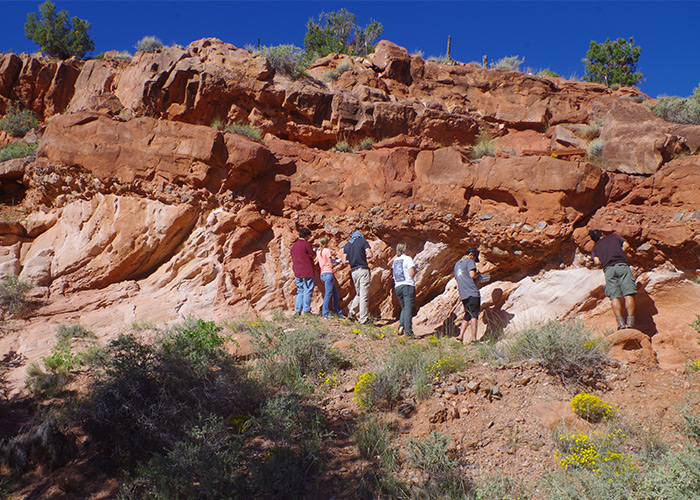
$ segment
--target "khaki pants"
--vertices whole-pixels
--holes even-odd
[[[351,274],[356,294],[352,301],[349,310],[349,316],[357,316],[357,310],[359,306],[359,316],[358,318],[360,323],[367,323],[369,319],[368,300],[370,281],[370,269],[360,268],[351,271]]]

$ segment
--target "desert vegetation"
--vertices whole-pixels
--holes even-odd
[[[60,469],[86,450],[101,456],[101,468],[120,478],[118,498],[312,498],[353,490],[359,498],[457,498],[490,499],[517,498],[689,498],[698,487],[700,423],[690,404],[679,409],[679,428],[686,441],[681,450],[627,419],[624,411],[596,394],[597,375],[608,367],[604,348],[581,323],[551,322],[525,330],[510,340],[466,348],[451,338],[433,337],[420,341],[397,337],[393,329],[338,320],[334,325],[317,317],[304,319],[277,314],[271,320],[238,320],[220,324],[191,318],[168,328],[142,324],[103,346],[80,324],[59,325],[53,354],[30,366],[27,383],[35,399],[52,409],[29,430],[0,444],[2,461],[8,472],[3,488],[22,483],[22,473],[40,462]],[[587,432],[565,427],[557,428],[548,442],[532,449],[549,453],[556,467],[538,478],[480,472],[468,465],[469,452],[455,447],[455,436],[446,429],[406,436],[404,424],[457,380],[468,380],[486,360],[494,371],[517,366],[541,366],[553,383],[572,393],[571,409],[591,426]],[[232,357],[227,346],[236,346],[230,335],[244,334],[252,338],[252,355],[245,359]],[[355,457],[345,465],[345,480],[327,482],[338,473],[337,455],[341,445]],[[351,386],[352,408],[338,414],[329,402],[346,392]],[[491,405],[501,401],[502,389],[476,388]],[[514,450],[526,445],[515,429],[506,444]],[[28,449],[40,440],[44,458],[35,457]],[[79,452],[76,435],[82,435],[90,446]],[[84,389],[66,390],[79,375]],[[146,332],[152,341],[141,340]]]
[[[28,109],[20,109],[19,105],[10,104],[7,109],[4,118],[0,120],[0,128],[13,137],[24,137],[27,132],[38,125],[38,120],[35,113]]]
[[[138,51],[149,52],[153,52],[163,47],[163,44],[160,39],[154,36],[143,36],[133,47]]]
[[[39,6],[39,15],[32,13],[28,14],[24,28],[26,37],[41,47],[42,51],[48,55],[55,56],[65,59],[74,56],[81,58],[94,49],[94,43],[88,34],[91,25],[88,21],[75,17],[70,17],[69,11],[56,11],[56,6],[51,0],[47,0]]]
[[[655,103],[650,106],[650,111],[661,118],[671,122],[686,124],[700,124],[700,85],[694,90],[693,95],[686,98],[671,96],[661,96]]]

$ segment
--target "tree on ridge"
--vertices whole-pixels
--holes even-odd
[[[94,43],[87,34],[91,26],[89,22],[76,17],[69,18],[69,12],[62,10],[57,13],[55,4],[50,0],[46,0],[39,8],[41,18],[35,13],[28,14],[25,29],[26,37],[38,45],[45,54],[67,59],[73,56],[83,58],[86,53],[94,49]]]
[[[609,38],[603,43],[599,44],[594,41],[590,41],[590,47],[586,54],[586,58],[582,60],[585,66],[586,73],[583,78],[585,81],[603,83],[609,87],[615,84],[623,86],[634,86],[642,80],[642,73],[637,71],[637,63],[641,53],[641,47],[634,45],[634,40],[631,36],[627,41],[623,37],[611,42]]]

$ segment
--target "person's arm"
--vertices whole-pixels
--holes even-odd
[[[408,275],[411,277],[409,278],[414,278],[416,274],[416,268],[414,267],[410,267],[408,270]]]
[[[342,256],[341,261],[343,265],[347,265],[349,262],[348,263],[347,253],[345,250],[344,248]]]
[[[371,248],[368,243],[368,245],[365,249],[365,254],[368,261],[372,259],[373,258],[373,254]]]
[[[632,250],[632,247],[626,242],[628,241],[623,240],[622,244],[622,248],[623,252],[628,252]]]
[[[600,260],[597,256],[593,256],[593,260],[594,264],[598,265],[599,267],[602,264]]]

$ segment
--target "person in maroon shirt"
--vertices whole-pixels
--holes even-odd
[[[635,295],[637,291],[637,286],[632,274],[629,264],[624,253],[631,248],[622,237],[615,233],[604,236],[601,230],[590,230],[589,235],[595,243],[591,254],[595,263],[603,267],[606,280],[605,293],[611,300],[612,308],[617,320],[618,329],[633,328],[635,321]],[[622,299],[624,295],[624,307]]]
[[[311,231],[307,228],[303,227],[299,229],[299,237],[291,248],[291,253],[293,268],[297,289],[297,293],[295,307],[295,314],[299,315],[303,312],[307,314],[311,314],[311,309],[310,305],[314,286],[314,260],[315,254],[310,244],[306,239],[311,235]]]

